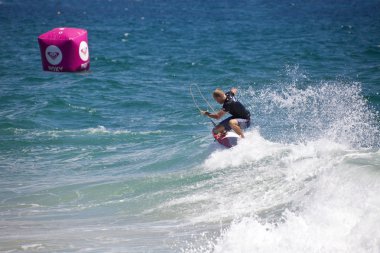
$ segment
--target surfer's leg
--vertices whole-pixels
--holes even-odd
[[[213,128],[213,132],[216,134],[224,133],[225,131],[225,127],[222,125],[220,124],[218,125]]]
[[[240,129],[244,130],[248,128],[249,126],[250,128],[250,120],[246,119],[238,118],[236,118],[238,125],[240,128]]]
[[[233,119],[229,120],[229,126],[240,136],[242,137],[240,138],[244,138],[244,134],[242,130],[239,125],[239,123],[237,119]]]
[[[228,118],[220,122],[213,130],[215,134],[225,134],[226,131],[230,131],[231,129],[230,125],[229,124],[230,119],[231,121],[231,117]]]

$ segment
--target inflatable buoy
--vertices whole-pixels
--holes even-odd
[[[72,72],[88,70],[90,66],[89,50],[88,45],[87,31],[83,29],[73,28],[57,28],[40,35],[38,39],[41,55],[43,70],[57,72]]]

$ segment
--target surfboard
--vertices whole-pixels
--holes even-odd
[[[232,131],[228,131],[226,135],[222,136],[215,134],[212,130],[212,134],[216,141],[222,145],[228,148],[231,148],[237,145],[239,137],[236,133]]]

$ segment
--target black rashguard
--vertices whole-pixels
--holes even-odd
[[[223,104],[222,110],[231,114],[233,118],[239,118],[246,119],[250,120],[250,112],[237,100],[232,92],[228,92],[224,94],[226,95],[226,99],[224,103]]]

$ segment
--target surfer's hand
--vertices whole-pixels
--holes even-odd
[[[210,113],[207,111],[201,111],[201,114],[205,116],[208,116]]]

